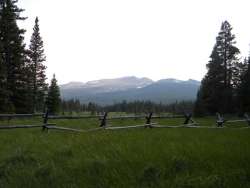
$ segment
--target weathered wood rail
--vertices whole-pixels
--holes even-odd
[[[51,123],[48,124],[44,125],[2,125],[1,124],[0,129],[13,129],[28,128],[37,128],[41,127],[41,128],[45,126],[52,126],[57,124]]]
[[[47,118],[50,119],[56,119],[54,120],[59,119],[90,119],[101,118],[104,116],[102,115],[86,116],[51,116],[51,115]],[[106,119],[111,120],[119,119],[121,120],[124,119],[143,119],[147,116],[145,115],[135,115],[133,116],[111,116]],[[186,116],[182,115],[160,115],[156,116],[157,115],[153,116],[152,115],[152,119],[156,119],[173,118],[182,118]]]
[[[0,118],[21,118],[36,117],[41,117],[45,114],[43,113],[39,113],[35,114],[0,114]]]
[[[185,114],[181,116],[180,115],[176,116],[153,116],[153,112],[146,115],[134,116],[117,116],[109,117],[107,112],[102,115],[94,116],[50,116],[48,112],[44,114],[8,114],[6,115],[0,114],[0,118],[2,117],[6,118],[7,117],[15,118],[18,117],[34,117],[41,116],[43,119],[43,123],[40,125],[4,125],[0,126],[0,130],[7,129],[33,128],[42,128],[43,131],[48,130],[46,131],[53,130],[75,132],[81,133],[85,132],[89,132],[101,130],[117,130],[121,129],[142,128],[201,128],[214,129],[229,128],[225,127],[225,123],[247,122],[248,127],[241,127],[238,129],[245,129],[250,128],[250,118],[246,113],[244,119],[234,120],[225,120],[221,114],[217,113],[216,126],[201,126],[192,119],[192,114]],[[65,127],[57,126],[53,123],[48,123],[49,119],[84,119],[87,118],[98,118],[100,122],[99,127],[85,130],[81,129],[77,129]],[[108,123],[109,120],[121,119],[125,119],[128,118],[144,118],[146,123],[139,125],[117,126],[110,126]],[[183,124],[172,126],[174,125],[158,125],[158,123],[152,122],[152,119],[156,119],[158,118],[184,118]]]
[[[101,115],[96,115],[82,116],[61,116],[49,115],[48,119],[55,119],[55,120],[59,119],[57,120],[62,119],[94,119],[104,117]]]
[[[34,114],[0,114],[0,120],[7,120],[8,122],[8,123],[13,119],[29,118],[39,117],[43,117],[44,115],[44,113],[38,113]]]
[[[101,118],[104,116],[102,115],[92,115],[76,116],[54,115],[50,115],[49,114],[48,119],[85,119],[92,119]],[[0,114],[0,119],[6,119],[23,118],[42,117],[47,113],[38,113],[36,114]],[[115,119],[143,119],[147,116],[145,115],[129,115],[123,116],[125,115],[122,115],[118,116],[111,116],[106,119],[112,120]],[[183,115],[154,115],[153,114],[152,119],[177,118],[182,118],[185,116]]]

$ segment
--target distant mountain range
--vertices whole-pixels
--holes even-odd
[[[154,81],[148,78],[139,78],[132,76],[130,77],[125,77],[113,79],[104,79],[100,80],[90,81],[86,83],[80,82],[72,82],[60,86],[62,97],[64,99],[79,99],[82,103],[93,102],[103,105],[111,104],[125,100],[129,101],[140,100],[150,100],[156,102],[169,103],[177,101],[186,100],[195,100],[197,92],[200,86],[200,82],[195,80],[190,79],[186,81],[179,80],[175,79],[163,79],[158,81]]]

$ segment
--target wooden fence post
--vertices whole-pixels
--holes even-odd
[[[220,113],[216,113],[217,117],[217,119],[216,124],[217,122],[217,127],[223,127],[223,125],[226,121],[224,119],[221,115]]]
[[[185,120],[183,124],[185,124],[185,125],[190,123],[188,122],[193,120],[191,120],[192,114],[191,113],[189,114],[190,113],[186,113],[184,114]]]
[[[47,130],[48,132],[48,127],[47,129],[48,120],[49,112],[48,109],[44,115],[43,120],[43,124],[42,131],[43,131]]]
[[[197,124],[195,122],[192,118],[192,113],[186,113],[184,114],[185,120],[183,124],[186,125],[190,123],[190,122],[195,125]]]
[[[107,120],[108,112],[105,112],[102,118],[100,118],[101,122],[100,127],[101,127],[105,128],[107,125]]]
[[[144,117],[146,118],[146,123],[145,128],[150,127],[148,128],[152,128],[151,123],[151,121],[153,113],[151,112],[147,115],[149,116]]]

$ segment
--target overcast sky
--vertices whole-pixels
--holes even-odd
[[[233,28],[233,32],[236,36],[237,45],[240,49],[243,56],[247,55],[249,50],[250,36],[250,13],[249,9],[250,5],[249,0],[152,0],[72,0],[68,1],[64,0],[19,0],[20,7],[26,9],[22,15],[29,18],[20,25],[27,30],[25,37],[28,45],[31,35],[35,17],[38,16],[40,20],[41,35],[44,41],[45,52],[47,57],[47,74],[49,79],[54,72],[60,84],[72,81],[86,81],[104,78],[111,78],[127,76],[149,77],[154,80],[165,78],[189,79],[189,78],[201,80],[206,72],[206,64],[215,43],[215,39],[219,31],[222,21],[227,20],[230,22]]]

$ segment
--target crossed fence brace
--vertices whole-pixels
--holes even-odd
[[[235,120],[228,120],[224,119],[222,115],[220,113],[216,113],[217,117],[217,122],[216,120],[217,127],[224,127],[224,124],[227,123],[232,123],[241,122],[245,122],[249,125],[247,126],[250,126],[250,118],[248,114],[246,112],[244,115],[245,119]]]

